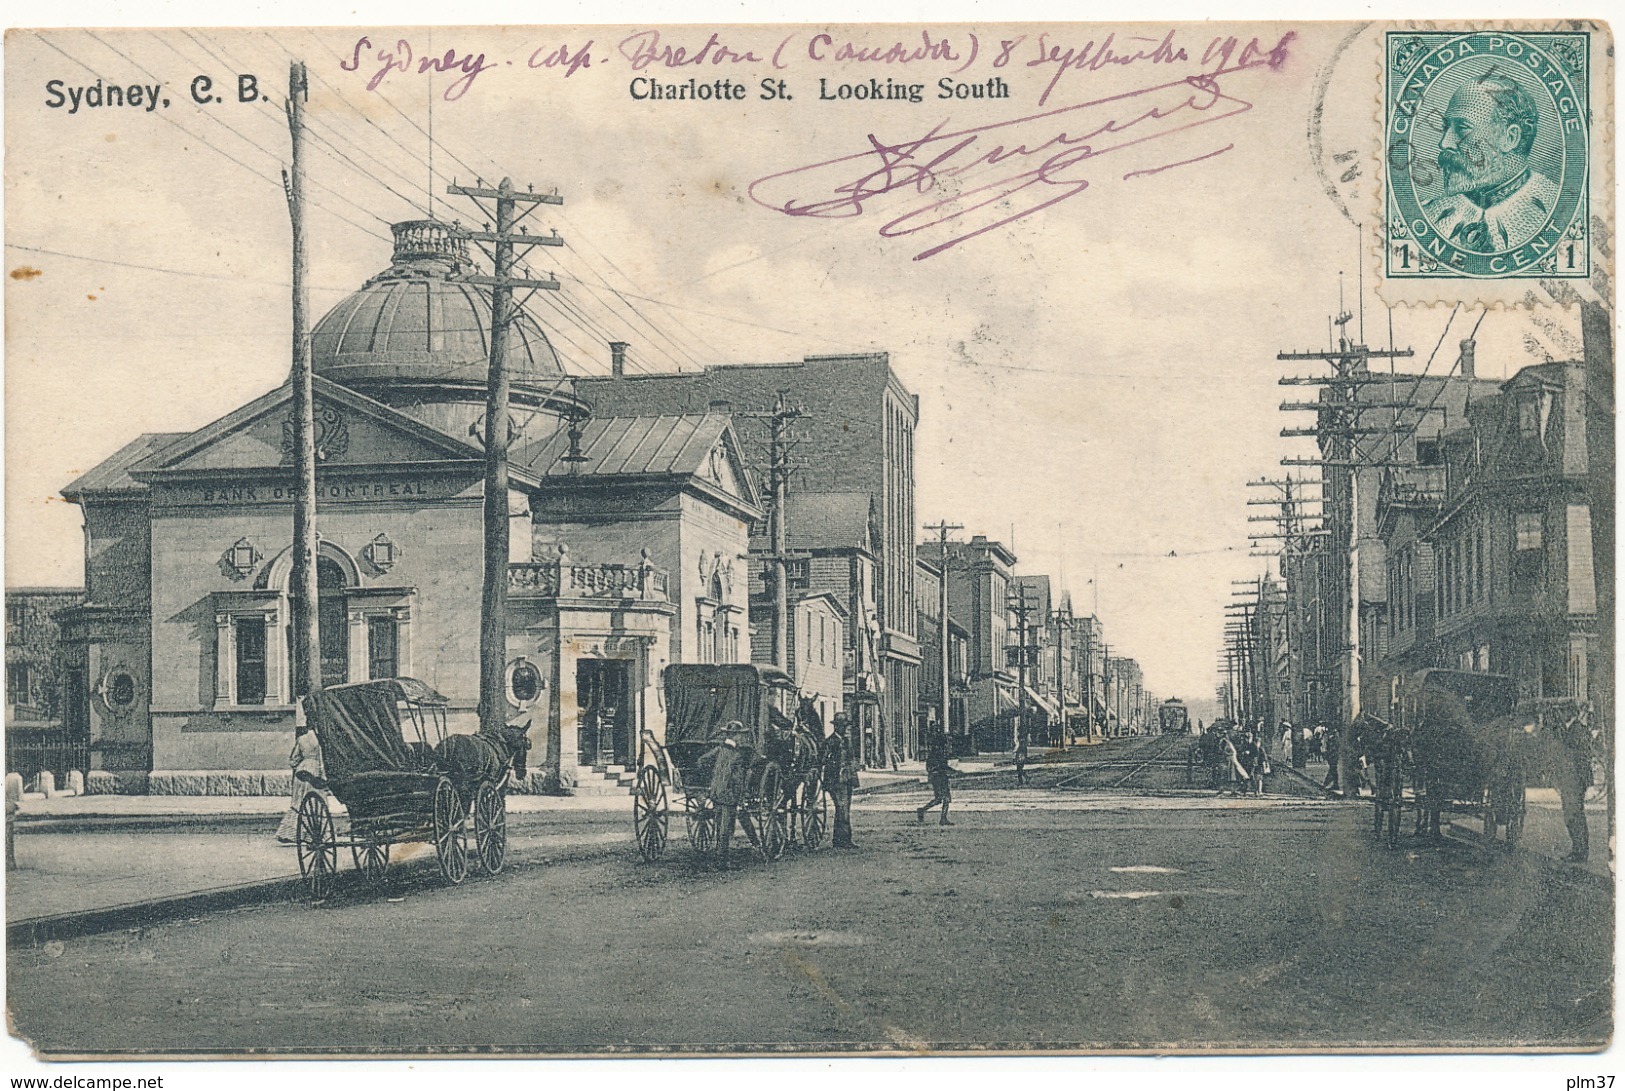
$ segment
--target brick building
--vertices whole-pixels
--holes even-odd
[[[876,763],[917,756],[910,729],[918,701],[921,656],[917,637],[914,580],[916,525],[913,460],[919,401],[897,378],[885,353],[809,357],[797,362],[707,367],[697,372],[638,374],[626,372],[623,353],[613,354],[611,375],[581,379],[576,390],[596,415],[695,413],[709,410],[731,413],[752,475],[765,479],[771,447],[766,416],[781,393],[805,414],[791,426],[797,466],[791,482],[787,528],[793,549],[812,546],[807,587],[836,594],[848,611],[847,648],[855,655],[846,683],[848,709],[857,717],[872,715],[872,745],[865,743],[865,760]],[[812,567],[833,575],[844,565],[845,591],[812,579]],[[865,586],[865,564],[855,562],[859,553],[869,554],[873,587]],[[798,518],[817,527],[809,539],[798,538]],[[873,663],[863,660],[872,642]]]

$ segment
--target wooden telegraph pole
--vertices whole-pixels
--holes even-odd
[[[790,560],[809,558],[811,553],[789,551],[787,509],[790,468],[788,436],[791,423],[805,415],[801,409],[788,407],[786,390],[777,395],[772,412],[752,412],[735,414],[739,416],[768,420],[770,429],[769,510],[770,545],[766,552],[752,550],[752,554],[772,564],[774,595],[774,614],[772,636],[772,661],[779,669],[789,670],[788,633],[789,629],[788,576],[787,564]]]
[[[1027,628],[1028,618],[1035,608],[1027,601],[1028,586],[1022,583],[1017,589],[1017,594],[1007,601],[1007,609],[1017,615],[1018,633],[1018,684],[1017,707],[1018,712],[1015,731],[1015,746],[1019,747],[1026,734],[1027,663],[1028,655]]]
[[[495,230],[465,231],[465,237],[480,244],[494,264],[492,276],[469,276],[468,282],[491,288],[492,315],[489,348],[487,400],[484,431],[485,463],[483,510],[484,547],[480,639],[480,693],[478,714],[482,731],[495,732],[505,723],[506,607],[510,545],[508,449],[510,440],[509,381],[505,358],[510,327],[522,311],[513,301],[513,289],[558,290],[559,282],[515,277],[515,246],[564,245],[556,231],[548,236],[514,232],[519,223],[543,204],[562,205],[559,195],[516,191],[507,177],[497,187],[450,185],[446,192],[470,198],[489,215],[485,201],[494,202]],[[529,206],[522,214],[516,211],[521,204]]]
[[[303,107],[308,95],[308,78],[302,61],[290,63],[289,93],[286,108],[291,144],[291,171],[283,173],[292,229],[292,363],[290,381],[292,387],[295,485],[291,582],[293,690],[296,699],[322,687],[316,559],[316,487],[313,391],[304,207]]]
[[[941,688],[940,721],[939,728],[945,735],[949,732],[951,707],[950,688],[950,635],[948,578],[949,558],[947,547],[949,533],[963,528],[962,524],[947,524],[944,520],[923,528],[938,533],[940,572],[939,580],[940,642],[939,668]]]

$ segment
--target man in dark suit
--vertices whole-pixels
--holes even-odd
[[[949,779],[952,771],[949,761],[949,746],[947,734],[939,729],[930,737],[925,764],[928,782],[934,792],[932,800],[917,810],[917,822],[923,824],[925,815],[932,807],[941,805],[940,825],[953,825],[948,816],[951,794]]]
[[[746,799],[749,753],[738,744],[744,728],[739,721],[730,721],[724,728],[722,741],[701,756],[701,766],[708,765],[711,771],[708,794],[717,814],[717,866],[719,870],[729,870],[731,845],[738,816],[738,806]],[[747,835],[755,834],[746,818]]]
[[[1582,864],[1589,857],[1589,833],[1584,807],[1585,794],[1593,779],[1593,758],[1588,709],[1576,703],[1566,703],[1554,711],[1547,713],[1546,722],[1552,726],[1553,775],[1561,801],[1563,818],[1571,841],[1571,850],[1565,861]]]
[[[848,737],[849,722],[844,714],[835,716],[833,732],[822,741],[822,777],[834,803],[833,847],[838,848],[855,848],[851,827],[851,805],[853,789],[857,786],[858,776],[855,756]]]

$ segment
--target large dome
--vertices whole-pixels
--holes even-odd
[[[395,224],[392,265],[332,309],[312,331],[312,364],[316,374],[388,401],[483,392],[487,381],[491,308],[486,292],[466,279],[476,271],[458,227],[428,219]],[[565,370],[539,323],[522,311],[510,328],[505,357],[515,401],[529,401],[527,394],[551,401]]]

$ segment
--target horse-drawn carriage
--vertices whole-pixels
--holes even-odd
[[[1534,754],[1536,715],[1519,715],[1516,681],[1504,675],[1429,668],[1402,680],[1391,722],[1366,713],[1355,722],[1352,741],[1355,754],[1365,760],[1374,774],[1373,831],[1391,846],[1398,842],[1402,811],[1415,812],[1415,833],[1438,837],[1443,813],[1467,814],[1483,819],[1485,840],[1491,840],[1503,826],[1508,848],[1517,844],[1524,824],[1526,786]]]
[[[702,855],[718,847],[718,810],[711,797],[710,768],[712,750],[723,743],[726,725],[737,720],[744,732],[735,741],[746,753],[747,771],[745,799],[737,806],[748,836],[763,861],[778,860],[793,843],[816,849],[829,825],[830,800],[823,781],[819,745],[823,727],[809,702],[801,702],[794,715],[790,710],[797,694],[794,682],[776,667],[748,664],[672,664],[663,672],[667,720],[664,743],[647,730],[641,734],[633,805],[635,838],[643,860],[653,862],[665,854],[672,811],[680,810],[691,846]]]
[[[491,737],[446,734],[446,698],[417,679],[399,678],[328,687],[304,698],[306,718],[320,745],[325,780],[300,801],[294,837],[300,872],[313,899],[326,899],[336,879],[339,848],[349,847],[356,869],[373,882],[386,874],[391,846],[415,841],[432,843],[441,875],[451,884],[461,883],[469,870],[468,826],[472,823],[474,838],[473,864],[490,875],[504,866],[507,843],[505,789],[508,767],[522,767],[525,743],[513,734]],[[343,805],[346,818],[336,826],[330,798]]]

